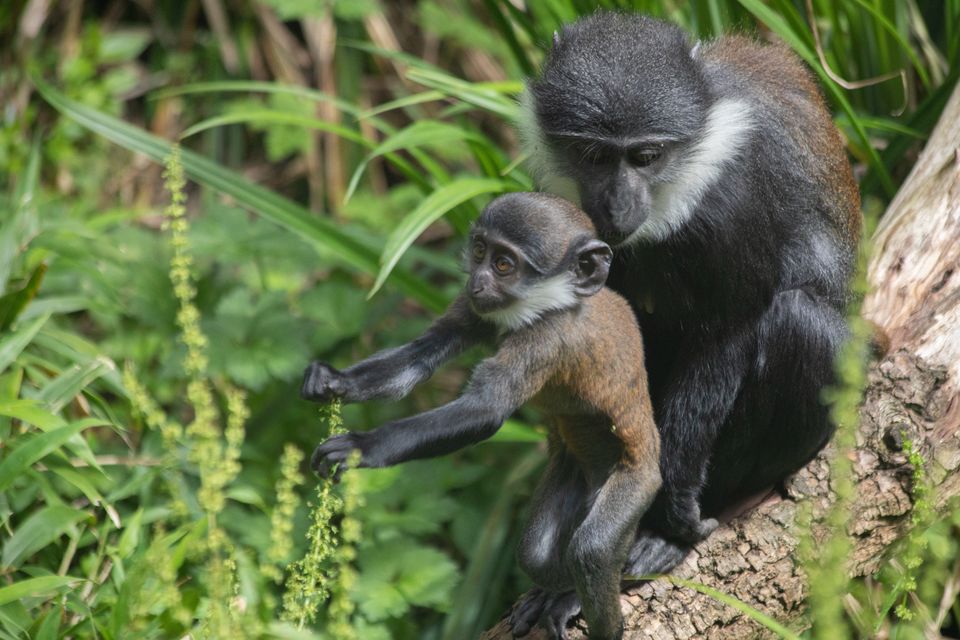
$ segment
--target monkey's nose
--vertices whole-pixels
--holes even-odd
[[[476,295],[481,293],[485,290],[485,286],[482,284],[474,284],[471,290],[472,294]]]

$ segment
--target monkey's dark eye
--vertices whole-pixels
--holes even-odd
[[[485,247],[482,242],[478,242],[473,244],[472,252],[473,258],[478,262],[482,260],[485,254]]]
[[[627,153],[627,159],[633,166],[645,167],[650,165],[660,158],[663,152],[663,144],[651,145],[632,148]]]
[[[501,255],[496,258],[493,263],[493,266],[497,273],[501,275],[506,275],[512,272],[514,268],[514,261],[508,257]]]

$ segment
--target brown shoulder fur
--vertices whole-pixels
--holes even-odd
[[[601,421],[604,430],[609,430],[613,440],[622,444],[622,463],[629,466],[659,465],[659,441],[650,400],[640,331],[633,313],[626,301],[610,289],[605,288],[596,295],[584,301],[580,311],[568,317],[566,333],[578,336],[570,345],[551,383],[560,392],[576,395],[591,413],[605,416],[609,420]],[[560,436],[575,454],[578,450],[595,448],[605,435],[598,433],[596,415],[577,416],[565,415],[559,422]]]
[[[859,191],[846,155],[845,147],[839,131],[834,125],[821,92],[811,72],[798,57],[783,44],[765,44],[744,36],[730,35],[705,45],[702,54],[705,61],[727,66],[736,70],[738,76],[750,78],[757,97],[768,105],[771,113],[783,111],[791,115],[780,119],[791,137],[801,148],[801,160],[808,174],[820,184],[828,186],[826,193],[831,202],[824,203],[838,229],[845,234],[850,247],[855,247],[861,234],[862,220]],[[829,126],[822,126],[829,120]]]

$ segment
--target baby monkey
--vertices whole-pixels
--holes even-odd
[[[301,394],[308,400],[325,401],[337,396],[346,402],[402,397],[446,360],[476,343],[494,344],[497,353],[478,364],[462,396],[444,406],[367,431],[334,436],[316,447],[311,466],[324,477],[340,471],[352,450],[360,451],[358,467],[383,467],[412,459],[439,456],[493,436],[506,418],[530,399],[542,408],[549,424],[547,469],[534,495],[530,518],[517,553],[522,568],[539,587],[518,605],[514,615],[575,588],[593,639],[617,639],[623,635],[623,622],[619,604],[620,576],[640,519],[660,487],[659,442],[648,391],[641,337],[634,315],[625,300],[604,286],[612,257],[611,247],[599,240],[588,216],[569,202],[548,194],[516,193],[497,198],[480,215],[469,235],[469,280],[463,292],[423,336],[402,347],[383,351],[342,371],[315,361],[306,370]],[[564,629],[548,629],[554,636],[563,637]],[[513,631],[526,635],[526,622]]]

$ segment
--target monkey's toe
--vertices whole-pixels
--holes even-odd
[[[704,539],[710,535],[713,531],[717,529],[719,525],[719,521],[714,518],[709,518],[701,521],[700,524],[700,531],[701,539]]]
[[[539,588],[534,588],[521,599],[510,613],[509,622],[513,636],[517,638],[526,636],[539,619],[544,609],[547,599],[547,593]]]
[[[575,590],[551,596],[544,609],[541,619],[542,626],[551,640],[568,640],[567,628],[573,620],[581,611],[581,604]]]

